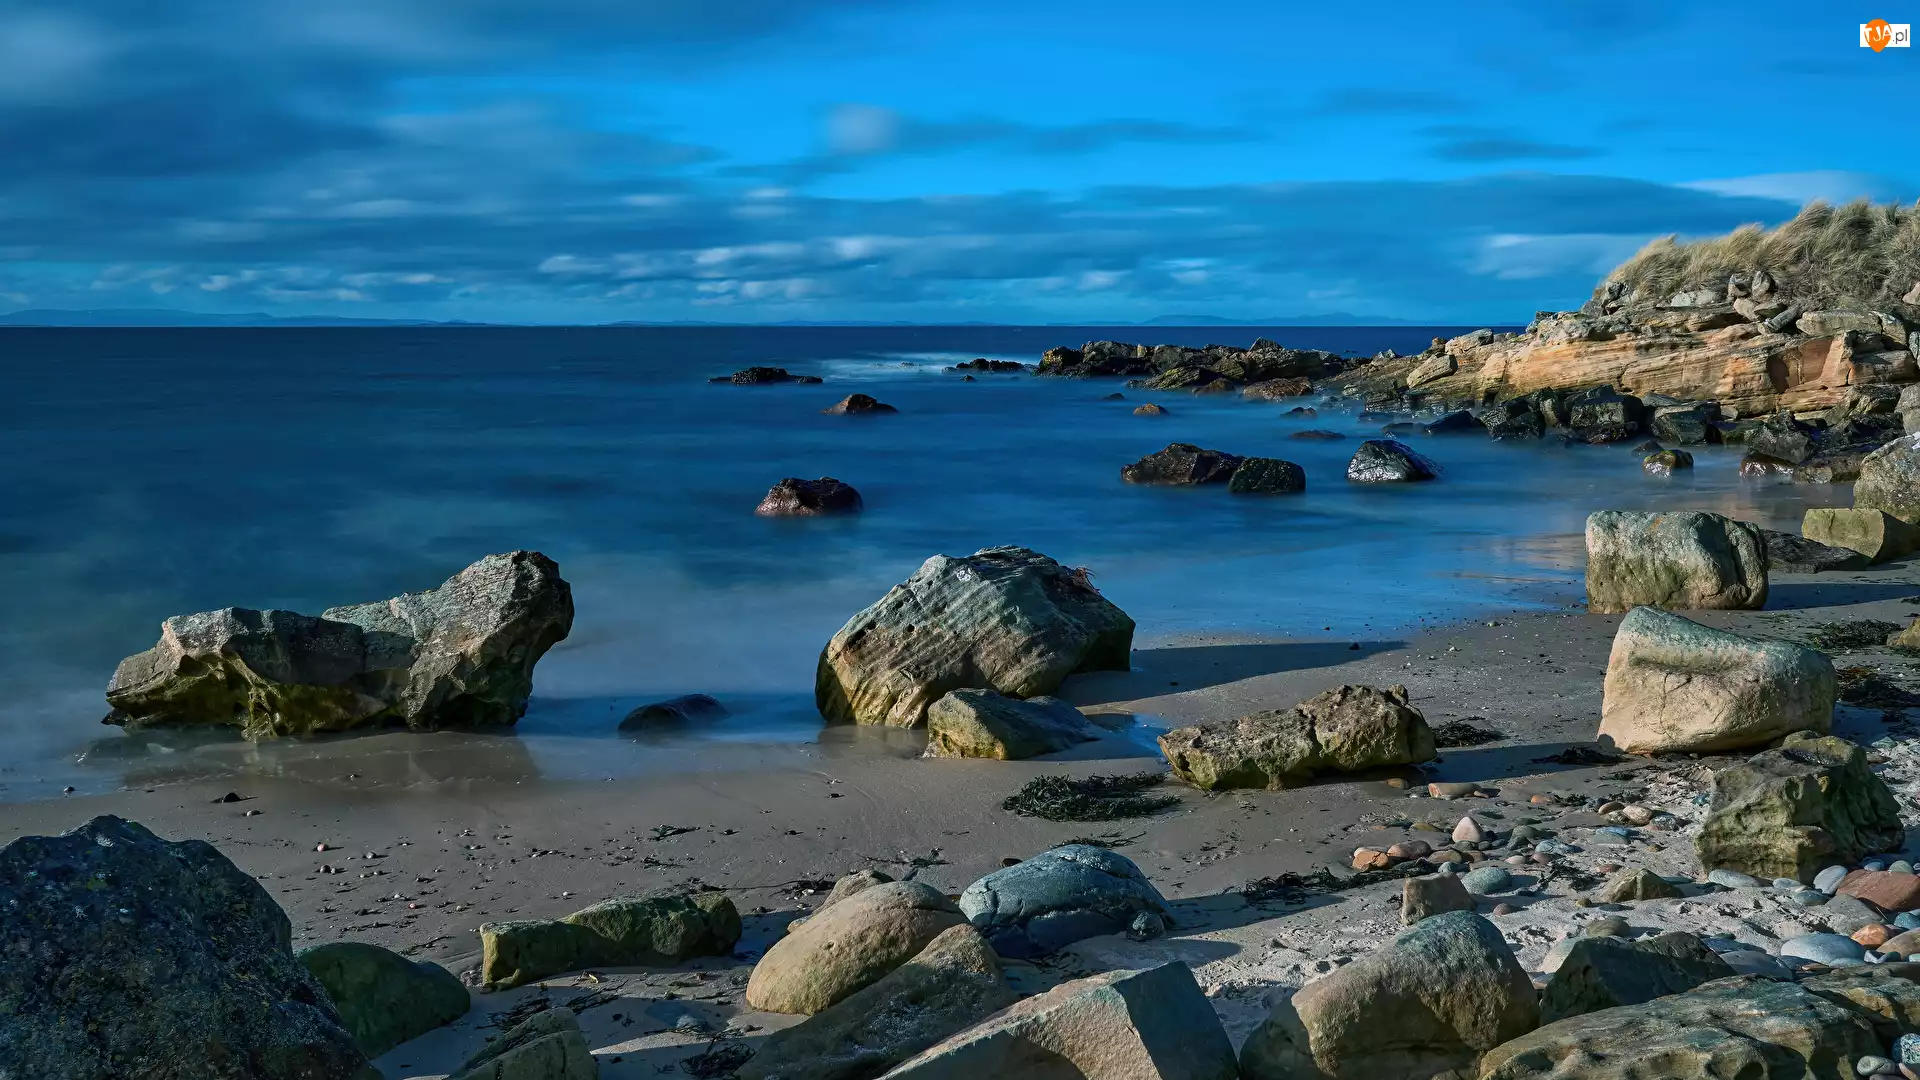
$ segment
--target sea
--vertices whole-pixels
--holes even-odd
[[[1444,470],[1434,483],[1360,486],[1344,480],[1346,458],[1382,425],[1345,400],[1270,402],[1125,389],[1119,381],[983,374],[966,383],[950,366],[977,357],[1034,362],[1047,347],[1101,340],[1248,345],[1257,337],[1342,353],[1413,352],[1464,327],[887,327],[0,329],[0,802],[45,798],[238,771],[331,776],[354,747],[386,749],[395,781],[459,779],[485,756],[422,754],[437,745],[507,746],[525,778],[592,778],[650,768],[724,767],[769,746],[831,742],[811,704],[816,657],[836,628],[931,556],[1017,543],[1091,570],[1100,589],[1136,619],[1143,650],[1195,640],[1382,642],[1424,625],[1579,603],[1585,516],[1599,508],[1704,508],[1791,529],[1806,506],[1847,504],[1847,487],[1742,480],[1734,448],[1696,448],[1697,468],[1664,479],[1646,476],[1628,447],[1492,441],[1480,435],[1412,437]],[[105,687],[119,659],[153,645],[164,617],[232,605],[310,611],[433,587],[484,554],[534,548],[557,560],[577,602],[573,633],[539,664],[532,706],[515,730],[478,736],[364,736],[251,746],[225,732],[128,734],[102,724]],[[1288,497],[1125,485],[1119,468],[1174,441],[1302,464],[1308,490]],[[771,485],[788,477],[839,477],[862,492],[865,513],[839,519],[760,519],[752,511]],[[716,695],[735,715],[665,742],[621,738],[618,720],[639,703],[691,692]],[[821,385],[732,386],[708,381],[753,364],[822,377]],[[895,415],[846,417],[821,411],[854,391],[898,407]],[[1337,442],[1291,438],[1309,427],[1343,434]],[[1148,400],[1168,408],[1163,418],[1133,415]]]

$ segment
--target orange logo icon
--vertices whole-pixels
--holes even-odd
[[[1882,51],[1893,40],[1893,31],[1891,25],[1882,19],[1874,19],[1862,26],[1863,44],[1877,52]]]

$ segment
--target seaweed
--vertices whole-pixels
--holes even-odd
[[[1128,835],[1118,832],[1109,832],[1069,839],[1063,843],[1114,849],[1128,846],[1144,837],[1144,832]]]
[[[713,1040],[704,1052],[684,1059],[679,1067],[689,1075],[704,1080],[716,1080],[734,1075],[755,1053],[754,1049],[741,1042],[730,1040],[726,1033]]]
[[[1839,700],[1850,705],[1894,711],[1920,707],[1920,695],[1896,684],[1871,668],[1863,666],[1852,666],[1836,670]]]
[[[1532,759],[1534,763],[1545,763],[1578,766],[1597,766],[1614,764],[1627,760],[1626,755],[1603,748],[1593,744],[1581,744],[1568,747],[1554,754]]]
[[[1432,728],[1437,748],[1458,748],[1482,745],[1507,738],[1506,734],[1494,729],[1475,726],[1471,721],[1486,719],[1476,716],[1442,724]]]
[[[1854,650],[1885,645],[1889,636],[1903,629],[1900,624],[1879,620],[1868,619],[1819,624],[1813,627],[1808,639],[1811,644],[1823,650]]]
[[[1288,872],[1273,876],[1254,879],[1240,886],[1239,892],[1250,906],[1275,903],[1296,904],[1303,903],[1309,895],[1339,892],[1387,881],[1397,880],[1422,874],[1428,869],[1417,861],[1409,861],[1394,866],[1339,876],[1324,866],[1306,875]]]
[[[1003,809],[1021,815],[1056,821],[1101,821],[1148,816],[1177,804],[1177,797],[1169,795],[1146,795],[1146,789],[1159,785],[1166,774],[1151,772],[1122,775],[1098,775],[1077,779],[1061,774],[1037,777],[1002,802]]]

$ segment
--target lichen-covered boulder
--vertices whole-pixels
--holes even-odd
[[[1097,591],[1085,571],[1070,569],[1037,552],[1018,547],[994,547],[963,557],[934,556],[902,584],[848,621],[822,651],[816,678],[816,705],[827,721],[914,727],[924,724],[928,706],[954,689],[988,688],[1017,699],[1052,694],[1070,674],[1129,668],[1134,622]]]
[[[1378,483],[1413,482],[1433,479],[1440,474],[1439,466],[1404,444],[1392,439],[1378,439],[1363,442],[1349,462],[1347,473],[1349,481],[1357,483]]]
[[[1597,737],[1628,753],[1715,752],[1764,746],[1795,730],[1824,734],[1831,728],[1837,683],[1832,662],[1824,653],[1785,641],[1752,639],[1714,629],[1652,607],[1637,607],[1627,614],[1616,633],[1603,686],[1602,717]]]
[[[436,963],[411,961],[379,946],[358,942],[336,942],[305,949],[297,955],[324,987],[356,1044],[370,1058],[378,1057],[392,1048],[464,1016],[471,1004],[469,992],[459,979]]]
[[[1529,978],[1496,927],[1476,913],[1457,911],[1427,917],[1385,945],[1278,1001],[1242,1047],[1239,1067],[1245,1080],[1354,1080],[1392,1077],[1413,1080],[1453,1075],[1471,1068],[1480,1054],[1533,1029],[1540,1019],[1537,996]]]
[[[490,990],[510,988],[553,975],[592,966],[671,966],[696,956],[727,955],[743,931],[737,910],[725,893],[711,892],[693,895],[646,898],[616,898],[598,903],[557,920],[520,920],[483,923],[479,929],[482,947],[480,982]]]
[[[865,508],[860,493],[851,485],[832,477],[823,477],[812,480],[788,476],[774,485],[756,508],[755,514],[765,517],[804,517],[859,513]]]
[[[1598,613],[1617,613],[1641,605],[1675,609],[1757,609],[1764,606],[1768,589],[1768,559],[1766,543],[1759,527],[1712,513],[1600,511],[1589,516],[1585,530],[1588,559],[1586,586],[1589,610]]]
[[[106,722],[135,727],[233,725],[252,738],[342,730],[383,723],[403,723],[415,729],[464,728],[511,724],[525,713],[536,662],[570,631],[573,615],[571,592],[553,561],[534,551],[488,555],[435,589],[369,604],[329,609],[317,618],[289,611],[230,608],[167,619],[154,648],[121,661],[106,694],[113,711]]]
[[[1010,698],[990,690],[952,690],[928,707],[927,715],[928,744],[925,757],[963,757],[1008,760],[1020,760],[1058,751],[1099,738],[1101,733],[1078,709],[1056,698],[1044,696],[1024,701]]]
[[[1125,482],[1138,484],[1191,485],[1228,482],[1245,460],[1240,456],[1183,443],[1172,443],[1162,450],[1123,467],[1120,474]]]
[[[1141,912],[1153,914],[1171,923],[1172,914],[1163,898],[1134,863],[1111,849],[1070,843],[990,874],[970,884],[960,897],[959,910],[985,935],[1000,955],[1016,958],[1041,957],[1079,939],[1126,931]]]
[[[1868,454],[1862,462],[1854,490],[1854,507],[1862,509],[1878,509],[1911,525],[1920,525],[1920,432],[1897,438]]]
[[[1547,1023],[1608,1008],[1639,1004],[1663,996],[1680,993],[1705,983],[1736,974],[1732,968],[1694,935],[1674,931],[1641,941],[1607,936],[1580,938],[1553,973],[1541,996],[1542,1021]]]
[[[598,1066],[574,1012],[558,1006],[537,1013],[490,1040],[461,1067],[449,1080],[598,1080]]]
[[[1806,539],[1832,547],[1844,548],[1860,553],[1871,563],[1885,562],[1912,553],[1920,544],[1920,529],[1878,508],[1811,508],[1803,516],[1802,533]]]
[[[813,1015],[871,985],[919,953],[944,931],[967,922],[958,908],[941,893],[920,882],[891,882],[870,886],[822,908],[769,949],[752,971],[745,993],[749,1006],[772,1012]]]
[[[1298,787],[1319,774],[1412,764],[1432,760],[1436,753],[1433,734],[1420,711],[1411,707],[1405,687],[1396,686],[1384,691],[1363,686],[1340,686],[1287,709],[1252,714],[1227,723],[1175,728],[1157,739],[1175,775],[1200,789]]]
[[[0,1075],[28,1080],[98,1080],[122,1077],[167,1080],[380,1080],[320,984],[293,954],[290,921],[262,886],[202,840],[166,842],[134,822],[105,815],[61,836],[23,836],[0,849]]]
[[[1838,737],[1789,737],[1784,746],[1758,754],[1744,764],[1715,771],[1710,809],[1695,840],[1697,854],[1705,869],[1730,869],[1766,880],[1786,877],[1808,883],[1826,865],[1854,863],[1870,854],[1900,850],[1905,838],[1898,805],[1885,783],[1871,770],[1863,748]]]

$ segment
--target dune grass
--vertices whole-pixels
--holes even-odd
[[[1809,203],[1792,219],[1770,230],[1751,223],[1722,236],[1684,242],[1672,235],[1655,240],[1615,270],[1607,280],[1624,283],[1636,304],[1658,303],[1686,290],[1724,287],[1730,276],[1763,269],[1776,281],[1775,295],[1811,309],[1831,307],[1883,308],[1897,303],[1920,279],[1920,205],[1876,204],[1862,200],[1836,207],[1820,201]]]

